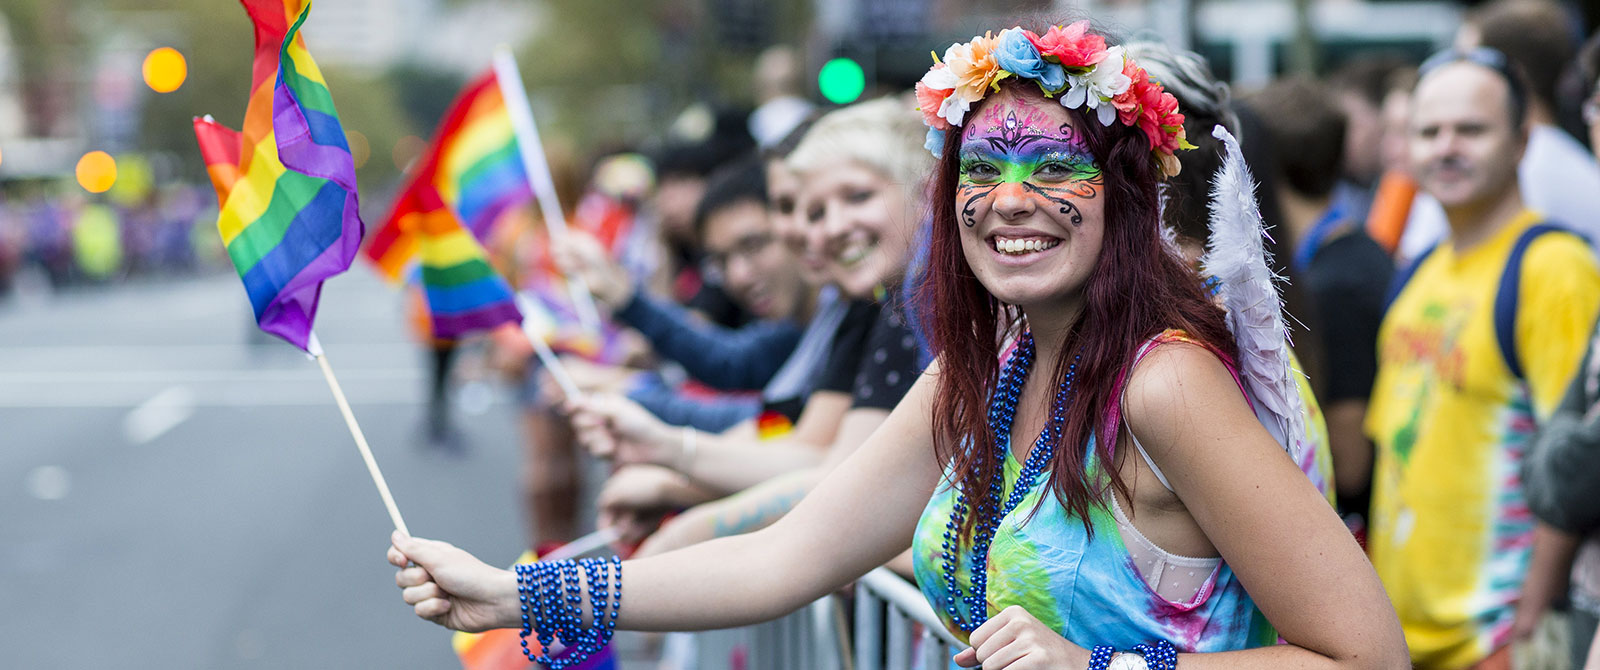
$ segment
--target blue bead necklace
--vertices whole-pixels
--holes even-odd
[[[614,557],[610,559],[591,558],[515,565],[522,617],[521,644],[524,655],[531,661],[551,670],[560,670],[578,664],[604,648],[610,641],[615,630],[621,602],[621,560]],[[592,613],[592,626],[586,629],[582,621],[583,594],[587,591]],[[552,656],[549,650],[558,639],[568,649],[557,656]],[[537,653],[530,649],[528,640],[530,636],[535,638],[542,649]],[[587,581],[587,590],[579,577],[580,570]]]
[[[1035,349],[1031,333],[1023,333],[1012,357],[1003,369],[999,383],[991,398],[988,414],[988,424],[995,438],[995,461],[1000,470],[992,480],[987,493],[978,504],[973,542],[968,559],[972,589],[970,593],[961,588],[956,579],[956,559],[959,548],[958,535],[971,508],[966,492],[958,491],[944,534],[940,555],[948,597],[946,611],[956,627],[970,634],[987,619],[986,584],[987,580],[986,565],[990,543],[1002,520],[1021,503],[1051,459],[1065,419],[1065,411],[1070,399],[1077,365],[1082,356],[1075,356],[1055,397],[1050,417],[1025,461],[1011,494],[1002,502],[1004,487],[1004,464],[1008,454],[1008,441],[1000,438],[1011,434],[1017,404],[1034,359]]]

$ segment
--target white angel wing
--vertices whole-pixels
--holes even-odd
[[[1208,274],[1220,282],[1220,296],[1227,315],[1227,324],[1239,346],[1239,372],[1261,422],[1298,463],[1307,449],[1305,410],[1290,363],[1288,333],[1276,284],[1281,279],[1269,266],[1270,255],[1263,242],[1268,236],[1254,196],[1256,185],[1246,165],[1236,139],[1219,124],[1212,133],[1226,148],[1223,165],[1212,181],[1210,239],[1201,263]]]

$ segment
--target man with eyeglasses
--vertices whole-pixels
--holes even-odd
[[[1516,169],[1528,143],[1527,90],[1498,51],[1476,49],[1441,53],[1425,62],[1414,94],[1409,143],[1411,168],[1422,188],[1442,205],[1450,228],[1447,237],[1401,273],[1398,288],[1378,334],[1379,366],[1365,428],[1376,446],[1369,554],[1401,618],[1416,668],[1510,669],[1510,642],[1531,633],[1557,588],[1562,539],[1548,528],[1535,526],[1518,474],[1524,450],[1540,424],[1549,417],[1577,368],[1600,305],[1600,271],[1584,239],[1551,224],[1524,204]]]

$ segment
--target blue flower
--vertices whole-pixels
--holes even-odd
[[[1001,32],[997,40],[995,58],[1000,68],[1017,76],[1037,80],[1043,89],[1051,93],[1058,92],[1067,85],[1066,72],[1060,64],[1047,62],[1021,29],[1011,28]]]
[[[926,132],[924,148],[928,150],[936,157],[942,157],[945,137],[945,132],[930,127]]]

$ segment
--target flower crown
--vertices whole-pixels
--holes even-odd
[[[1181,168],[1174,152],[1195,147],[1187,142],[1177,100],[1118,46],[1108,47],[1102,36],[1088,32],[1089,21],[1081,21],[1065,26],[1053,26],[1042,36],[1016,26],[993,36],[992,32],[963,44],[952,44],[915,87],[918,106],[929,129],[925,147],[938,156],[943,150],[944,130],[961,126],[968,111],[1007,76],[1034,80],[1046,97],[1058,97],[1063,107],[1095,110],[1101,125],[1109,126],[1114,119],[1144,132],[1163,176],[1175,176]]]

